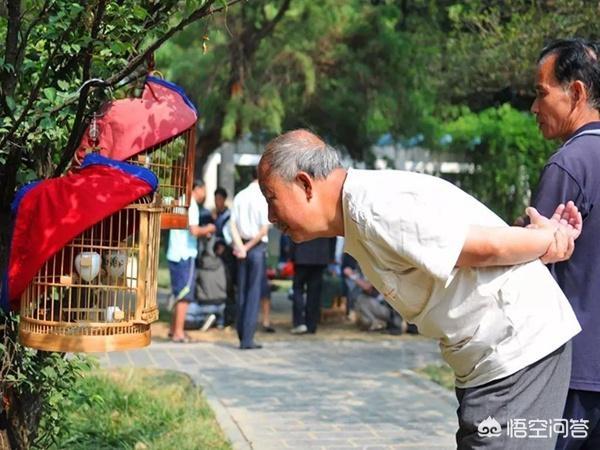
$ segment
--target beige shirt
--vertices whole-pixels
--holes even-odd
[[[508,376],[544,357],[565,343],[581,330],[569,303],[547,269],[539,260],[511,267],[456,268],[455,264],[461,251],[470,225],[503,227],[507,225],[486,206],[448,182],[432,176],[400,171],[367,171],[350,169],[344,185],[343,200],[345,235],[345,250],[357,259],[365,275],[405,319],[417,325],[421,334],[438,340],[443,358],[455,371],[457,387],[474,387]]]

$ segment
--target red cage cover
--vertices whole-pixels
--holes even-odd
[[[17,193],[12,206],[14,217],[14,222],[7,275],[4,277],[1,302],[5,310],[8,305],[13,309],[18,308],[18,301],[23,291],[44,263],[74,238],[88,228],[140,198],[151,193],[157,188],[158,180],[152,172],[142,167],[108,159],[97,154],[91,154],[86,156],[80,168],[62,177],[40,181],[26,186]]]
[[[197,119],[197,112],[194,106],[179,86],[164,80],[153,77],[147,77],[142,98],[129,98],[112,101],[103,110],[102,116],[97,119],[99,130],[98,146],[100,154],[113,159],[122,161],[178,135],[194,125]],[[89,149],[94,148],[94,144],[89,135],[89,126],[84,135],[76,154],[79,161],[83,158]]]

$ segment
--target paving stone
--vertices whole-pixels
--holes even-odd
[[[435,343],[423,339],[368,342],[364,341],[282,341],[269,343],[267,350],[243,353],[230,344],[196,343],[184,346],[170,343],[155,343],[143,350],[98,355],[103,366],[127,366],[154,367],[185,371],[203,388],[218,419],[236,450],[302,449],[339,450],[348,448],[450,449],[455,447],[456,403],[453,394],[420,377],[409,369],[440,361]]]

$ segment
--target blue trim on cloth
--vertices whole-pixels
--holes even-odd
[[[15,215],[21,202],[27,193],[39,184],[43,180],[37,180],[29,183],[25,185],[18,189],[11,204],[11,212]]]
[[[150,81],[168,88],[174,91],[179,94],[187,105],[198,115],[198,110],[187,96],[184,90],[179,86],[173,83],[160,78],[155,77],[151,76],[146,77],[146,81]]]
[[[121,170],[131,175],[141,179],[150,185],[154,192],[158,186],[158,177],[151,171],[143,167],[111,159],[103,156],[97,153],[91,153],[86,155],[80,167],[83,168],[95,165],[104,165]]]

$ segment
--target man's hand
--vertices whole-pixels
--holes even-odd
[[[544,264],[552,263],[566,260],[570,258],[574,250],[574,241],[578,238],[581,233],[583,220],[581,214],[573,202],[569,201],[566,206],[563,204],[559,204],[551,218],[547,218],[541,215],[535,208],[531,207],[527,208],[526,212],[529,217],[531,222],[528,228],[534,228],[547,231],[552,233],[552,240],[545,254],[540,258]]]
[[[245,246],[240,247],[236,246],[234,246],[233,251],[234,256],[239,259],[245,259],[247,256],[247,252]]]

